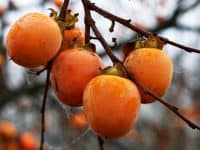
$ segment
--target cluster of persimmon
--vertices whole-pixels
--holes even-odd
[[[1,150],[37,150],[39,145],[38,146],[38,142],[36,138],[33,134],[33,133],[28,131],[21,133],[18,132],[16,126],[10,121],[6,120],[2,120],[1,122],[0,120],[0,146]]]
[[[64,104],[70,106],[83,106],[83,110],[90,128],[98,134],[99,136],[107,138],[115,138],[123,136],[132,128],[138,117],[141,103],[150,103],[155,101],[155,99],[145,93],[132,81],[124,77],[120,70],[114,64],[114,67],[105,67],[103,61],[87,43],[85,43],[85,38],[83,32],[74,24],[77,20],[76,15],[68,14],[63,23],[57,16],[55,12],[52,12],[51,17],[38,13],[31,13],[27,14],[16,21],[9,31],[7,38],[7,46],[8,54],[14,62],[22,66],[30,68],[45,66],[51,61],[52,62],[50,79],[54,91],[59,100]],[[172,78],[173,66],[172,62],[168,55],[156,46],[149,46],[147,40],[136,43],[124,60],[124,65],[128,72],[134,75],[136,79],[159,96],[163,96],[169,87]]]

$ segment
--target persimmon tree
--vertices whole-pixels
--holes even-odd
[[[200,126],[184,115],[177,106],[170,103],[165,99],[161,97],[165,94],[171,83],[173,70],[173,64],[171,60],[162,48],[167,44],[181,49],[187,52],[199,54],[200,50],[195,48],[189,47],[185,45],[163,37],[154,32],[146,31],[131,23],[131,19],[125,19],[101,8],[88,0],[80,0],[84,9],[84,24],[85,35],[82,34],[79,28],[75,26],[78,15],[72,15],[68,8],[69,0],[64,0],[63,4],[59,13],[52,9],[51,10],[50,16],[59,27],[63,36],[62,45],[59,36],[56,31],[58,40],[50,43],[49,47],[58,51],[46,59],[44,63],[38,64],[43,67],[38,71],[38,69],[31,69],[37,76],[46,71],[46,80],[44,88],[43,100],[41,107],[41,136],[40,149],[44,150],[45,118],[46,104],[48,97],[50,78],[54,90],[59,99],[66,105],[75,106],[81,106],[83,103],[83,107],[89,127],[98,135],[100,149],[103,149],[104,138],[114,138],[125,135],[130,129],[136,121],[141,103],[149,103],[157,101],[171,111],[191,128],[200,130]],[[123,61],[114,54],[115,47],[119,45],[116,38],[113,38],[114,46],[112,47],[96,25],[97,20],[93,17],[92,12],[95,12],[100,15],[111,21],[111,26],[108,31],[113,32],[115,29],[115,25],[118,23],[129,29],[133,32],[137,32],[137,37],[133,38],[131,42],[119,43],[123,45],[122,51],[124,55]],[[17,36],[18,30],[12,37],[12,27],[7,38],[7,49],[12,60],[21,65],[27,67],[37,67],[35,65],[19,63],[18,58],[27,59],[19,52],[25,47],[19,44],[21,39],[16,37],[18,41],[17,43],[14,36]],[[109,57],[113,64],[112,66],[104,66],[96,51],[95,45],[92,41],[97,40],[102,46],[107,56]],[[38,54],[39,58],[35,58],[31,53],[28,63],[36,59],[40,61],[42,53],[39,49]],[[37,44],[43,40],[33,37]],[[13,55],[16,48],[18,51],[16,57]],[[78,66],[78,61],[85,63]],[[57,46],[60,42],[60,47],[59,52]],[[41,36],[45,35],[46,31],[44,33],[40,32]],[[33,43],[26,43],[28,47]],[[54,48],[54,42],[56,43],[56,48]],[[31,38],[32,33],[25,31],[29,33]],[[23,26],[19,25],[18,29]],[[23,48],[15,47],[16,45]],[[177,13],[181,10],[177,9]],[[36,48],[41,48],[40,45]],[[46,58],[47,55],[42,55]],[[109,112],[112,113],[109,117]],[[18,33],[23,34],[23,32]]]

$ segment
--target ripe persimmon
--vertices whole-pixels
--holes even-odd
[[[103,64],[101,58],[93,52],[88,51],[82,48],[70,48],[72,49],[67,49],[61,52],[55,60],[52,65],[51,80],[52,86],[55,92],[58,97],[64,104],[72,106],[81,106],[82,104],[82,97],[83,91],[86,85],[91,79],[100,74],[100,71],[103,66]]]
[[[58,7],[61,8],[63,4],[64,0],[53,0],[54,4]]]
[[[0,52],[0,71],[2,69],[5,62],[4,63],[4,58],[2,54]]]
[[[47,62],[55,56],[59,50],[62,41],[62,37],[60,29],[56,22],[51,18],[43,14],[39,13],[28,13],[15,22],[9,31],[7,38],[7,43],[6,43],[8,54],[14,62],[22,66],[32,68],[41,66],[47,64]]]
[[[82,129],[86,127],[87,125],[87,123],[85,115],[83,112],[78,112],[74,114],[70,117],[69,121],[71,126],[76,129]]]
[[[118,76],[110,75],[101,75],[92,79],[87,85],[84,91],[83,98],[83,107],[88,123],[92,130],[96,132],[100,136],[107,138],[116,138],[124,135],[129,132],[132,127],[137,119],[140,108],[140,95],[138,90],[135,84],[129,80]]]
[[[126,59],[125,60],[124,64],[129,73],[131,73],[135,76],[138,81],[142,83],[145,87],[149,88],[152,91],[159,96],[163,96],[169,87],[172,79],[173,69],[173,65],[172,61],[168,55],[163,51],[159,49],[153,48],[143,48],[141,49],[137,49],[130,53]],[[142,100],[142,103],[150,103],[155,101],[155,99],[147,94],[143,92],[143,90],[139,88]]]
[[[84,45],[85,41],[84,34],[79,27],[72,27],[74,28],[66,29],[64,30],[63,41],[62,45],[62,49],[66,49],[69,48],[72,44],[74,40],[78,43]]]
[[[5,13],[6,9],[6,8],[0,5],[0,17]]]
[[[20,150],[38,150],[38,142],[35,136],[30,132],[26,132],[22,133],[22,134],[19,138]]]
[[[15,138],[17,134],[17,130],[15,126],[12,122],[6,120],[2,120],[1,122],[0,120],[0,136],[3,137],[7,139],[14,139]]]

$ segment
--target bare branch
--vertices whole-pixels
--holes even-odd
[[[146,87],[136,79],[134,75],[128,72],[121,61],[115,56],[105,40],[99,31],[95,24],[95,23],[90,14],[90,10],[92,10],[96,11],[102,15],[112,20],[113,19],[132,29],[137,32],[138,32],[143,35],[148,37],[150,35],[155,34],[153,33],[147,32],[140,29],[135,26],[132,25],[126,20],[119,17],[111,14],[102,9],[97,7],[93,4],[91,3],[87,0],[82,0],[86,12],[85,13],[89,14],[86,18],[94,32],[96,36],[101,43],[105,50],[105,51],[107,54],[111,59],[113,63],[113,64],[118,65],[119,68],[120,66],[121,71],[123,71],[128,78],[135,82],[137,86],[141,88],[144,92],[153,97],[162,104],[177,115],[179,117],[188,124],[188,126],[192,128],[192,129],[196,129],[200,130],[200,126],[199,126],[192,122],[180,113],[179,114],[178,107],[168,103],[152,91]],[[166,39],[162,37],[160,37],[162,40],[166,42],[175,46],[185,48],[187,52],[188,51],[191,52],[196,52],[192,48],[186,47],[182,45]],[[199,50],[196,51],[200,52]]]
[[[152,35],[153,34],[155,33],[145,31],[132,24],[128,21],[127,20],[110,13],[109,12],[102,9],[98,7],[94,4],[90,3],[88,3],[89,8],[94,11],[111,20],[114,20],[125,26],[138,33],[146,37],[148,37]],[[156,35],[163,41],[164,41],[164,42],[177,47],[182,49],[188,52],[191,52],[200,53],[200,50],[198,49],[193,48],[189,47],[183,45],[170,40],[164,37]]]

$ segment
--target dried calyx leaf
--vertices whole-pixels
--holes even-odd
[[[152,35],[147,38],[142,36],[137,36],[137,39],[133,41],[129,42],[124,45],[123,44],[122,51],[124,55],[124,60],[129,54],[129,53],[137,49],[144,48],[157,48],[161,50],[162,50],[163,47],[165,43],[157,36],[156,35]]]
[[[88,51],[95,52],[96,52],[96,48],[95,44],[91,43],[89,43],[84,45],[79,42],[75,39],[74,39],[70,45],[71,48],[82,48]]]
[[[86,50],[93,52],[96,52],[96,45],[92,43],[87,43],[87,44],[83,46]]]
[[[134,49],[143,48],[155,48],[162,49],[165,43],[164,44],[164,40],[163,42],[159,37],[155,35],[152,35],[147,38],[141,37],[140,36],[137,40],[136,38],[135,45]]]
[[[58,15],[58,14],[54,9],[50,8],[49,10],[51,11],[50,13],[50,17],[56,21],[60,28],[60,29],[62,32],[62,34],[65,29],[70,29],[75,27],[76,22],[78,22],[78,14],[72,14],[71,10],[68,10],[66,14],[64,22],[61,20],[60,19]]]

